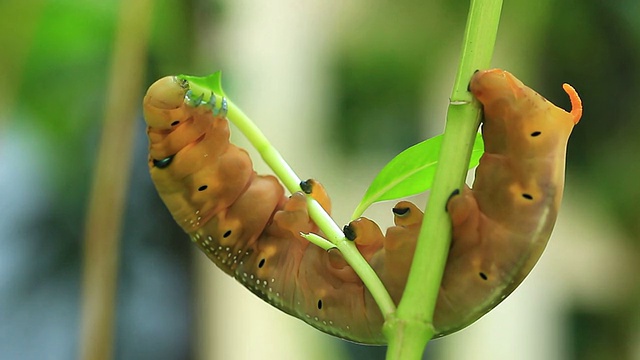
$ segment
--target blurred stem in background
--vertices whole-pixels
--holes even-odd
[[[147,60],[146,59],[153,0],[140,0],[136,1],[122,1],[120,10],[111,66],[102,133],[93,181],[85,227],[85,240],[84,257],[81,330],[79,348],[80,359],[104,360],[113,358],[113,350],[115,307],[115,297],[117,285],[118,254],[125,200],[130,174],[136,118],[139,106]]]
[[[17,1],[9,1],[0,3],[0,12],[6,21],[0,21],[0,33],[14,35],[0,37],[0,46],[4,55],[0,57],[0,69],[5,69],[0,80],[0,135],[4,132],[5,123],[10,117],[22,78],[28,56],[33,43],[33,38],[41,18],[42,11],[46,2],[42,0],[33,0],[26,6]],[[12,21],[19,18],[20,22]]]

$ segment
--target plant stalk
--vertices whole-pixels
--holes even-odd
[[[119,243],[131,167],[136,118],[141,102],[139,95],[143,86],[143,77],[146,67],[146,56],[151,17],[154,0],[138,1],[121,1],[117,31],[112,58],[103,125],[86,220],[85,219],[80,340],[78,350],[80,359],[105,360],[114,358],[114,343]]]
[[[377,275],[357,249],[353,242],[346,239],[341,229],[319,203],[307,195],[309,215],[322,231],[329,241],[337,247],[347,262],[360,277],[380,308],[385,319],[389,318],[396,310],[395,305],[384,285]],[[258,151],[265,162],[274,172],[291,193],[301,191],[300,184],[300,179],[276,149],[268,140],[256,125],[232,102],[228,99],[228,119],[236,126]]]
[[[428,342],[437,332],[433,324],[433,316],[451,241],[451,223],[445,208],[449,197],[453,191],[463,186],[473,143],[481,117],[481,108],[467,90],[468,82],[475,71],[489,67],[498,27],[503,0],[471,0],[463,42],[461,59],[449,104],[443,141],[432,190],[429,198],[408,281],[401,301],[395,314],[386,322],[383,330],[389,342],[387,360],[405,360],[420,359]]]

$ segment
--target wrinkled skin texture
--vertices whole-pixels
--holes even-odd
[[[302,238],[299,233],[321,233],[308,216],[305,196],[300,192],[286,198],[282,185],[273,177],[256,175],[247,152],[230,143],[227,119],[208,103],[194,105],[184,101],[189,84],[174,77],[164,77],[150,87],[143,102],[150,144],[149,165],[151,176],[161,197],[177,222],[190,236],[192,240],[215,264],[265,301],[325,332],[353,341],[371,344],[386,343],[381,331],[383,318],[371,295],[337,249],[325,251]],[[452,244],[437,303],[434,324],[440,336],[456,331],[471,323],[495,306],[523,280],[538,259],[550,235],[562,195],[566,143],[574,123],[579,119],[577,94],[571,99],[575,110],[570,114],[554,106],[506,72],[499,69],[475,73],[470,85],[471,90],[484,106],[485,118],[483,129],[486,152],[481,160],[473,190],[467,188],[449,201],[447,208],[452,218],[453,230]],[[423,215],[414,204],[402,200],[393,209],[395,225],[383,233],[375,223],[364,217],[348,225],[355,237],[355,244],[379,276],[397,304],[405,285]],[[311,195],[329,212],[330,201],[322,186],[314,181]]]

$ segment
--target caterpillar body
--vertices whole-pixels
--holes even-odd
[[[174,77],[165,77],[152,84],[143,101],[144,115],[148,126],[150,174],[161,197],[177,222],[189,235],[194,243],[220,268],[264,300],[324,332],[356,342],[371,344],[385,344],[382,330],[383,318],[371,295],[337,249],[326,251],[301,238],[300,233],[320,232],[307,213],[305,194],[296,193],[286,198],[282,185],[273,176],[256,175],[247,152],[229,142],[229,129],[223,104],[218,109],[214,104],[186,99],[189,83]],[[576,91],[568,85],[563,86],[573,102],[571,113],[559,109],[504,70],[478,71],[471,79],[470,90],[484,107],[483,133],[485,152],[477,169],[473,190],[467,187],[450,199],[447,206],[452,222],[452,242],[434,314],[434,326],[439,337],[454,332],[472,323],[499,303],[517,287],[537,261],[546,245],[555,221],[563,190],[566,145],[573,126],[581,118],[582,106]],[[365,217],[350,222],[345,231],[378,275],[397,304],[403,292],[423,216],[419,208],[407,201],[400,201],[393,209],[395,225],[382,232],[374,222]],[[313,182],[313,196],[330,212],[330,201],[321,185]]]

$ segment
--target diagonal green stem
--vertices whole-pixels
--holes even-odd
[[[369,265],[356,248],[353,242],[346,239],[340,228],[319,203],[309,196],[307,196],[310,216],[322,231],[331,243],[335,244],[346,260],[362,280],[380,308],[386,320],[395,310],[395,305],[383,284]],[[280,154],[259,129],[239,108],[229,101],[228,117],[248,139],[260,154],[265,162],[274,172],[291,193],[301,191],[299,178]]]
[[[468,81],[476,69],[488,68],[493,51],[503,0],[472,0],[466,26],[461,59],[450,101],[442,146],[432,189],[406,288],[396,314],[385,323],[384,332],[390,342],[386,359],[420,359],[427,343],[435,334],[433,323],[433,315],[450,244],[451,230],[450,220],[445,210],[446,203],[451,193],[463,185],[474,139],[480,120],[480,107],[474,102],[471,94],[467,90]]]
[[[396,310],[395,305],[388,292],[377,275],[357,249],[353,241],[347,240],[341,229],[319,203],[310,196],[306,196],[310,216],[327,238],[329,242],[325,243],[317,236],[308,239],[313,243],[323,248],[327,249],[335,245],[348,263],[360,277],[378,305],[385,319],[389,318]],[[270,167],[291,193],[301,191],[300,184],[301,180],[276,149],[268,140],[261,131],[240,108],[227,98],[227,117],[247,138],[259,153],[266,164]],[[215,104],[221,104],[223,92],[214,85],[209,85],[205,82],[198,82],[196,77],[180,76],[189,81],[189,87],[192,92],[191,96],[196,100],[200,96],[207,97],[206,101],[211,102],[210,96],[215,96]],[[200,98],[197,102],[204,100]]]

